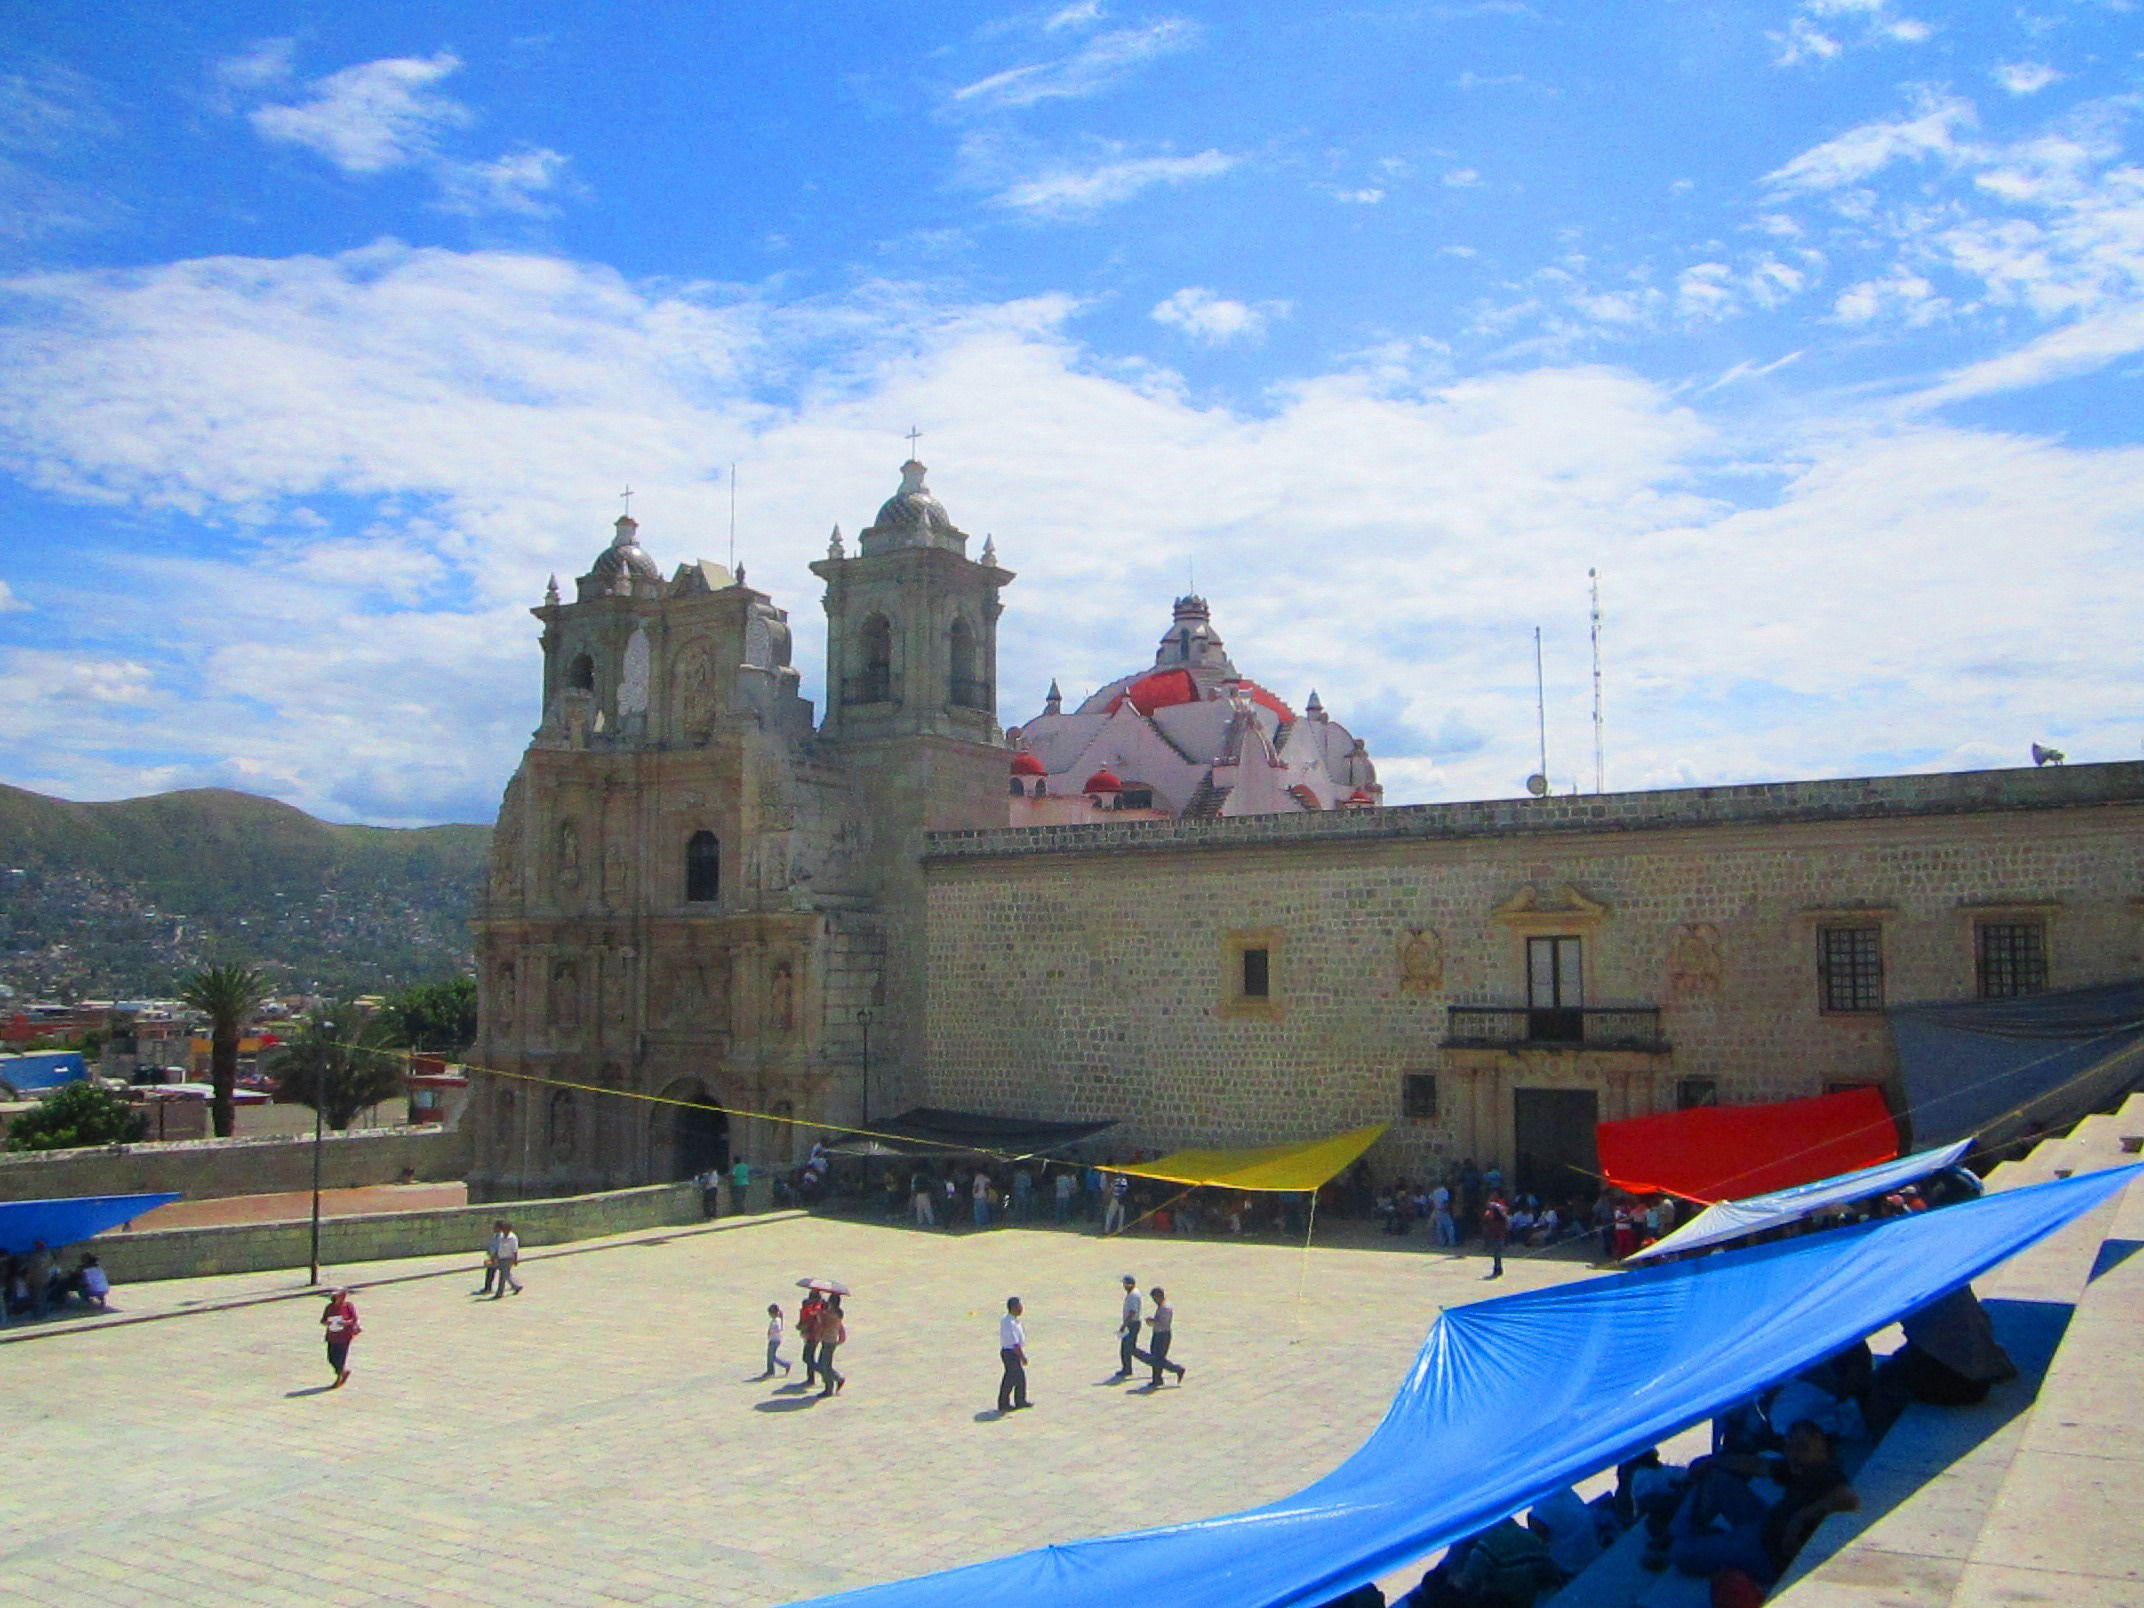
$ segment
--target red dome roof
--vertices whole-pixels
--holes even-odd
[[[1082,791],[1089,794],[1116,793],[1122,792],[1122,784],[1119,778],[1107,769],[1102,769],[1097,771],[1088,778]]]
[[[1294,712],[1283,702],[1257,683],[1246,680],[1241,683],[1243,689],[1252,700],[1273,712],[1284,721],[1292,721],[1296,718]]]
[[[1032,777],[1043,776],[1047,774],[1045,765],[1031,752],[1023,750],[1015,755],[1011,763],[1011,774],[1017,776]]]
[[[1179,669],[1152,672],[1132,683],[1106,706],[1105,712],[1113,713],[1128,699],[1137,714],[1150,715],[1160,708],[1196,702],[1202,697],[1197,683],[1188,671]]]
[[[1348,797],[1346,802],[1352,805],[1373,805],[1376,801],[1375,796],[1367,789],[1362,787],[1357,787]]]

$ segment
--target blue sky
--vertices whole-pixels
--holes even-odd
[[[911,424],[948,508],[1019,572],[1002,629],[1005,721],[1143,663],[1192,573],[1243,670],[1367,734],[1394,802],[1512,794],[1534,766],[1532,627],[1543,627],[1553,778],[1592,785],[1586,571],[1603,580],[1608,783],[1620,787],[2020,763],[2035,739],[2085,758],[2136,758],[2144,483],[2144,27],[2128,0],[2049,0],[2002,8],[1882,0],[1282,6],[65,6],[28,0],[0,21],[0,780],[85,799],[212,783],[269,792],[335,819],[486,819],[535,718],[533,622],[545,576],[585,570],[628,483],[658,561],[724,556],[735,463],[739,558],[795,619],[808,691],[818,695],[819,602],[805,564],[891,492]]]

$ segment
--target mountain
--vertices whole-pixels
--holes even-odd
[[[150,997],[169,995],[184,975],[210,961],[241,960],[260,965],[288,992],[368,993],[457,973],[470,962],[469,920],[492,833],[487,826],[453,825],[404,830],[328,824],[282,802],[230,790],[198,789],[110,803],[73,803],[0,784],[0,981],[25,996]]]

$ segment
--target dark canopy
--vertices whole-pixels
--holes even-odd
[[[837,1154],[937,1156],[968,1154],[1027,1155],[1060,1150],[1090,1139],[1116,1125],[1114,1121],[1062,1122],[919,1107],[870,1124],[870,1135],[832,1147]]]
[[[2031,1124],[2060,1127],[2102,1107],[2144,1080],[2144,979],[1998,1000],[1895,1008],[1888,1013],[1914,1146],[1926,1148],[1973,1136],[1984,1146],[2015,1136]]]

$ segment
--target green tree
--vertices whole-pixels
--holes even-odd
[[[12,1151],[41,1151],[138,1142],[146,1133],[146,1120],[121,1098],[88,1080],[64,1085],[43,1100],[37,1108],[16,1119],[7,1137],[6,1148]]]
[[[477,1029],[477,986],[474,978],[465,976],[432,983],[412,986],[388,998],[387,1011],[399,1043],[416,1050],[452,1056],[461,1054],[475,1041]]]
[[[209,1017],[211,1032],[212,1121],[215,1137],[230,1137],[234,1124],[234,1093],[239,1042],[243,1028],[267,997],[267,984],[261,973],[250,967],[235,963],[209,966],[189,977],[178,993],[183,1004]]]
[[[372,1015],[352,1002],[326,1005],[274,1054],[270,1068],[277,1081],[280,1096],[317,1109],[328,1127],[343,1131],[360,1111],[401,1094],[405,1088],[403,1063],[393,1049],[394,1025],[387,1017]]]

